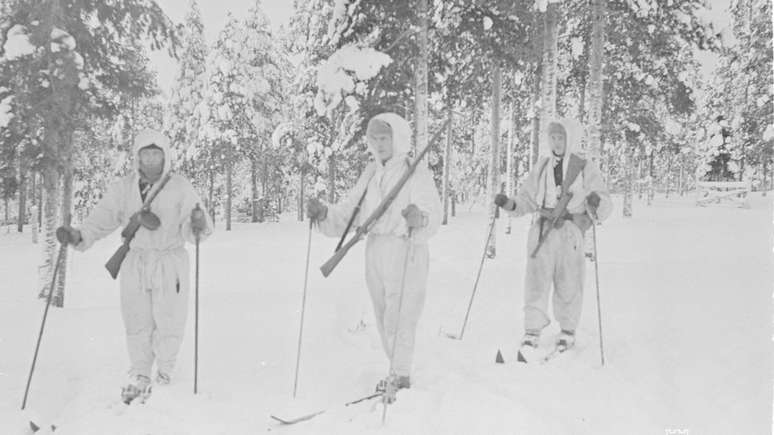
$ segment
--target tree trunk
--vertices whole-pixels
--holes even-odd
[[[329,157],[328,162],[328,201],[331,205],[335,203],[335,182],[336,170],[335,153]]]
[[[416,149],[420,151],[425,149],[428,145],[428,60],[429,56],[428,47],[428,0],[418,0],[417,5],[417,14],[419,30],[418,37],[419,54],[416,60],[415,77],[416,92],[415,99],[415,114],[416,122],[415,126],[416,142]]]
[[[231,151],[231,145],[229,145],[229,149],[227,150],[226,169],[226,204],[225,211],[226,227],[226,231],[230,231],[231,227],[232,195],[232,175],[233,165]]]
[[[633,149],[630,145],[626,144],[624,168],[625,174],[624,192],[623,215],[625,217],[632,217],[632,194],[634,178],[634,160]]]
[[[261,174],[261,183],[262,195],[260,203],[260,217],[259,222],[265,222],[267,218],[268,210],[271,204],[269,200],[268,177],[268,165],[266,156],[264,156]]]
[[[251,222],[254,223],[258,222],[258,217],[257,178],[257,163],[254,158],[251,158]]]
[[[30,193],[32,204],[30,208],[30,214],[31,236],[33,245],[38,243],[39,219],[39,201],[37,193],[38,191],[37,180],[37,176],[35,172],[31,172],[30,182],[31,186]]]
[[[50,167],[43,168],[44,210],[44,219],[42,259],[39,269],[39,298],[46,298],[50,289],[55,262],[57,254],[57,240],[55,235],[55,231],[58,225],[59,197],[59,177],[56,168],[49,164],[46,165]]]
[[[454,217],[456,216],[456,210],[457,196],[455,192],[452,192],[451,197],[451,216]]]
[[[601,149],[601,123],[603,100],[603,67],[605,32],[606,0],[592,0],[592,19],[591,50],[589,60],[589,77],[585,92],[588,104],[586,123],[588,127],[588,155],[592,162],[600,165]]]
[[[528,153],[527,169],[531,170],[537,162],[539,157],[540,139],[540,112],[538,107],[540,100],[542,69],[541,63],[537,63],[534,73],[534,79],[530,105],[532,115],[531,124],[532,129]],[[540,24],[541,17],[537,14],[533,14],[533,20],[532,25],[534,32],[532,39],[531,50],[535,59],[542,57],[542,49],[541,42],[543,39],[542,31],[545,31]]]
[[[298,209],[298,221],[303,222],[305,217],[304,214],[304,201],[305,197],[304,193],[305,183],[305,168],[301,167],[299,174],[299,186]]]
[[[766,160],[764,160],[763,165],[763,178],[762,182],[763,190],[762,196],[766,197],[768,191],[767,178],[768,165]]]
[[[547,121],[556,118],[556,95],[558,52],[559,12],[559,3],[549,2],[544,17],[544,29],[542,71],[541,96],[540,139],[546,137]],[[548,155],[547,144],[543,143],[540,146],[540,154],[544,155]]]
[[[513,153],[516,141],[515,138],[514,104],[515,103],[511,103],[510,109],[508,115],[509,122],[508,123],[508,140],[506,144],[506,194],[511,197],[514,193],[514,183],[513,172],[514,168],[513,161]]]
[[[443,184],[442,188],[443,210],[443,214],[442,225],[448,225],[449,194],[449,181],[451,166],[451,152],[452,134],[453,130],[452,125],[452,111],[450,103],[447,109],[447,123],[446,142],[444,150],[443,165]]]
[[[31,222],[30,221],[31,227],[32,242],[34,245],[38,243],[40,227],[39,228],[37,216],[38,217],[40,207],[37,205],[33,205],[30,209],[30,213],[32,217]]]
[[[500,182],[499,178],[500,172],[499,134],[500,116],[500,68],[498,64],[493,67],[492,84],[492,92],[491,133],[491,157],[489,173],[489,194],[487,195],[490,219],[494,219],[498,208],[494,203],[494,197],[499,192]],[[492,232],[487,248],[487,256],[494,259],[496,255],[496,220]]]
[[[73,176],[72,165],[70,157],[71,151],[71,147],[68,145],[67,149],[64,154],[65,155],[61,209],[62,223],[70,223],[72,214],[73,180]],[[55,306],[59,307],[63,306],[66,282],[67,260],[69,250],[65,250],[63,253],[57,279],[56,288],[52,301]],[[66,140],[70,145],[72,139],[71,135]]]
[[[647,196],[647,205],[649,206],[651,205],[655,195],[654,190],[654,151],[651,151],[649,158],[648,169]]]
[[[540,143],[540,120],[539,115],[537,111],[535,111],[535,115],[532,120],[532,128],[531,141],[529,151],[529,170],[531,170],[537,162],[539,157]],[[533,102],[536,103],[538,98],[537,94],[534,93]],[[535,104],[532,106],[535,107]]]
[[[209,186],[208,203],[208,207],[211,215],[211,219],[214,225],[215,221],[215,217],[216,213],[215,214],[214,199],[214,169],[211,165],[209,175]]]
[[[8,233],[10,228],[9,221],[9,200],[8,196],[5,196],[4,199],[5,212],[5,216],[4,225],[6,226],[7,230],[6,232]]]
[[[666,175],[663,178],[666,184],[665,195],[665,196],[668,200],[669,197],[670,190],[671,186],[670,183],[672,176],[672,160],[673,158],[670,153],[669,161],[667,165]]]
[[[27,195],[27,180],[28,174],[27,174],[29,166],[25,161],[25,157],[20,157],[19,179],[18,188],[18,203],[17,226],[17,232],[22,233],[26,219],[27,211],[26,199]]]
[[[43,223],[43,204],[42,206],[43,198],[43,184],[41,179],[37,184],[37,201],[38,209],[37,207],[38,215],[37,219],[38,221],[38,235],[42,231]],[[42,174],[39,173],[37,178],[42,179]]]
[[[513,161],[513,149],[515,145],[515,132],[514,107],[515,103],[511,101],[511,103],[508,115],[508,140],[506,146],[506,193],[509,197],[514,195]],[[510,214],[508,216],[505,233],[510,235],[511,231],[511,218]]]

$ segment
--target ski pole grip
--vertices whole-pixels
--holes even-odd
[[[204,213],[199,204],[197,202],[194,208],[191,213],[191,218],[192,230],[198,241],[200,234],[203,230],[202,228],[196,226],[195,223],[201,221],[204,217]]]

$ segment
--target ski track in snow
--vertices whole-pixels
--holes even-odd
[[[292,417],[367,395],[389,368],[379,343],[364,282],[363,243],[355,247],[327,280],[317,270],[333,251],[336,241],[314,233],[298,399],[291,399],[308,227],[288,213],[279,224],[235,224],[233,232],[223,232],[222,221],[201,249],[199,394],[193,395],[193,306],[172,385],[156,388],[146,405],[126,407],[119,402],[120,387],[126,380],[127,359],[116,284],[101,266],[118,245],[117,235],[97,243],[89,252],[70,254],[65,309],[50,309],[28,405],[42,422],[56,422],[59,434],[234,434],[268,432],[287,434],[516,434],[649,434],[684,428],[692,434],[767,433],[771,430],[772,201],[755,193],[751,210],[728,207],[694,207],[690,198],[656,199],[651,207],[636,201],[634,219],[620,218],[620,197],[613,217],[599,229],[600,272],[606,366],[600,366],[593,264],[588,262],[584,312],[575,349],[547,365],[493,364],[497,348],[512,356],[522,332],[521,292],[526,258],[525,237],[530,218],[512,219],[513,233],[505,235],[506,216],[497,222],[497,258],[486,261],[464,340],[450,340],[438,332],[459,333],[487,231],[487,213],[461,211],[431,242],[431,271],[425,308],[418,332],[412,389],[399,392],[397,402],[388,408],[386,426],[381,425],[382,405],[378,399],[347,408],[335,407],[311,420],[282,428],[268,419],[271,412]],[[24,433],[28,419],[19,410],[43,308],[35,290],[39,248],[29,243],[29,235],[1,233],[0,242],[0,434]],[[548,347],[559,327],[549,325],[541,343]],[[369,326],[363,332],[348,332],[363,318]]]

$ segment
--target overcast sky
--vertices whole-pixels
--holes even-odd
[[[205,30],[205,36],[209,44],[214,43],[218,33],[225,24],[227,12],[231,12],[236,17],[243,17],[255,0],[198,0],[199,5]],[[262,7],[271,22],[272,27],[275,31],[282,25],[288,23],[293,11],[293,0],[261,0]],[[150,57],[158,72],[159,83],[165,94],[170,88],[177,70],[177,65],[175,61],[167,56],[165,52],[152,52]],[[730,24],[730,15],[727,10],[731,0],[707,0],[711,8],[711,18],[717,30],[721,30]],[[188,7],[189,0],[155,0],[175,23],[182,23]],[[712,73],[712,68],[717,59],[712,53],[701,53],[696,54],[703,67],[703,73],[707,76]]]

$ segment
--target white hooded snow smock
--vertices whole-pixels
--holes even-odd
[[[393,371],[399,375],[409,375],[412,364],[416,327],[424,305],[429,263],[428,241],[438,230],[441,220],[441,203],[431,172],[424,164],[420,164],[385,213],[370,229],[366,245],[366,280],[372,300],[376,322],[387,358],[391,355],[394,333],[398,330]],[[395,113],[384,113],[374,117],[389,124],[392,131],[393,157],[384,164],[379,161],[377,153],[371,148],[375,160],[368,164],[355,185],[341,202],[328,206],[327,218],[318,224],[318,229],[328,236],[340,236],[344,231],[351,215],[364,190],[368,189],[358,215],[353,224],[353,228],[361,225],[374,211],[407,170],[411,138],[411,132],[408,122]],[[427,226],[414,231],[405,280],[403,302],[398,317],[398,309],[404,265],[409,248],[407,224],[401,213],[410,204],[415,204],[426,217]]]
[[[153,362],[157,360],[158,370],[171,375],[183,335],[188,306],[190,274],[189,257],[184,245],[186,241],[193,243],[195,238],[191,228],[191,213],[197,203],[204,209],[202,201],[189,181],[181,175],[174,173],[150,205],[150,210],[160,218],[161,226],[152,231],[141,226],[130,244],[130,249],[122,264],[119,274],[122,311],[131,365],[130,374],[149,376]],[[141,148],[154,144],[164,152],[163,178],[169,172],[172,159],[169,141],[162,133],[152,130],[144,130],[137,135],[133,155],[135,160],[134,171],[111,184],[80,227],[82,242],[74,248],[82,251],[92,246],[94,242],[127,225],[132,215],[142,207],[139,183],[138,153]],[[206,239],[211,232],[212,224],[206,211],[208,227],[200,236],[200,240]],[[151,189],[148,196],[158,187],[159,181]]]
[[[562,329],[573,331],[577,328],[582,310],[583,288],[585,269],[583,232],[573,221],[566,221],[560,228],[551,230],[534,259],[529,256],[537,245],[541,228],[539,216],[536,212],[529,234],[527,250],[528,254],[524,293],[524,330],[539,331],[550,323],[548,312],[549,292],[553,284],[553,314]],[[556,185],[554,169],[559,160],[555,155],[542,157],[529,173],[523,185],[514,199],[516,207],[512,214],[518,216],[539,211],[541,207],[552,208],[556,205],[562,187]],[[596,216],[602,221],[612,213],[612,201],[596,164],[587,159],[584,168],[568,189],[572,196],[567,206],[567,212],[580,215],[586,211],[585,200],[590,193],[596,192],[601,199]],[[582,136],[581,125],[572,119],[555,120],[564,127],[566,134],[566,148],[562,163],[562,178],[566,180],[571,153],[578,155]],[[544,222],[543,229],[544,234],[549,224]]]

